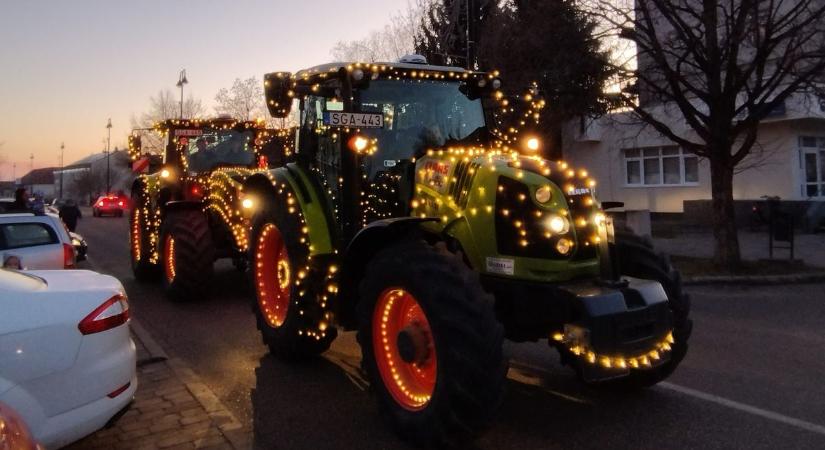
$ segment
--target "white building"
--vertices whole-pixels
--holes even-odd
[[[707,161],[685,151],[650,127],[640,122],[629,112],[608,115],[596,120],[568,124],[565,139],[565,159],[575,166],[587,168],[599,181],[598,193],[602,200],[623,201],[628,210],[649,210],[653,212],[684,212],[684,200],[707,200],[711,198],[710,171]],[[740,164],[740,172],[735,175],[733,189],[734,200],[758,200],[762,195],[778,196],[785,200],[825,200],[825,105],[817,99],[798,95],[789,99],[760,125],[758,139],[751,155]],[[690,136],[689,128],[676,107],[659,105],[651,109],[657,117],[670,117],[669,123],[676,128],[679,135]]]

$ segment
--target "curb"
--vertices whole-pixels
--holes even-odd
[[[141,342],[149,354],[149,359],[155,361],[165,361],[169,359],[168,355],[165,352],[140,323],[132,316],[130,326],[131,330]]]
[[[232,447],[237,450],[244,450],[252,448],[251,436],[243,430],[243,426],[227,408],[223,406],[218,397],[201,381],[200,377],[179,358],[170,358],[144,327],[133,318],[130,325],[133,333],[143,344],[150,356],[149,360],[155,362],[165,362],[179,380],[185,385],[187,389],[206,412],[209,417]]]
[[[780,275],[754,276],[755,275],[733,276],[706,276],[686,277],[682,280],[684,285],[716,285],[720,284],[743,285],[768,285],[791,284],[813,283],[825,281],[825,273],[821,272],[815,272],[813,273],[804,273]]]

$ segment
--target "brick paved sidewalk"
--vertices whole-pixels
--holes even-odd
[[[97,449],[191,449],[195,448],[212,449],[242,449],[251,448],[251,437],[241,429],[241,425],[221,404],[215,395],[200,381],[194,373],[181,362],[175,359],[165,360],[162,351],[137,324],[133,329],[133,336],[138,350],[138,387],[132,407],[110,428],[105,428],[69,446],[66,450]],[[147,342],[140,340],[141,334]]]

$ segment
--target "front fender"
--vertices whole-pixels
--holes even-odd
[[[372,222],[358,232],[344,251],[341,261],[341,267],[337,307],[337,316],[341,324],[347,329],[352,329],[356,327],[355,306],[358,300],[358,282],[363,278],[366,265],[378,251],[390,244],[416,231],[428,232],[421,227],[422,224],[439,220],[434,218],[406,217],[399,217],[379,220]]]

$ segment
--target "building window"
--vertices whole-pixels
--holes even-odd
[[[627,186],[657,186],[694,185],[698,184],[698,158],[695,154],[688,152],[677,146],[656,147],[624,149],[625,173],[626,177],[625,182]]]
[[[801,193],[802,197],[815,198],[821,198],[825,197],[825,138],[821,137],[810,137],[804,136],[799,138],[800,152],[800,162],[803,180],[801,188]]]

